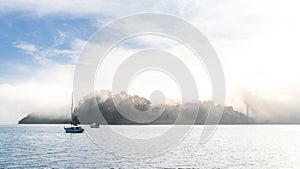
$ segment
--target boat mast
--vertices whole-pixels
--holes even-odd
[[[72,91],[72,96],[71,101],[72,99],[71,104],[70,112],[71,116],[71,125],[76,124],[74,123],[73,122],[73,114],[74,116],[73,112],[74,114],[73,110],[74,112],[73,106],[74,102],[73,104],[73,93]]]
[[[73,93],[72,91],[72,96],[71,107],[71,111],[70,109],[71,113],[71,118],[72,118],[73,114],[72,115],[73,111]],[[72,119],[71,119],[71,120],[72,120]]]

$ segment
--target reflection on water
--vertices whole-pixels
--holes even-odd
[[[0,168],[21,167],[64,167],[104,168],[113,167],[133,167],[137,168],[142,166],[162,168],[167,167],[187,167],[210,168],[299,168],[300,166],[297,162],[300,154],[300,126],[294,125],[253,125],[249,126],[245,125],[237,126],[220,126],[214,135],[205,145],[198,145],[199,131],[202,126],[197,126],[183,142],[170,151],[156,157],[144,159],[131,159],[119,157],[112,153],[107,152],[101,149],[90,140],[85,133],[81,134],[68,134],[64,133],[63,126],[52,125],[44,126],[31,125],[33,126],[18,125],[20,126],[0,126]],[[120,129],[138,135],[143,131],[146,133],[150,129],[159,131],[164,130],[169,126],[112,126]]]

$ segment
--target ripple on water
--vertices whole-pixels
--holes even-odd
[[[64,133],[62,126],[31,126],[21,125],[19,126],[0,126],[0,168],[27,167],[38,168],[51,167],[66,168],[70,167],[77,168],[88,168],[133,167],[137,168],[143,166],[160,168],[171,167],[189,167],[212,168],[299,168],[297,161],[300,154],[300,126],[287,125],[287,126],[274,125],[230,126],[220,126],[214,135],[206,144],[200,145],[197,140],[199,139],[199,131],[202,126],[197,126],[184,141],[170,151],[159,156],[146,159],[132,159],[122,158],[99,148],[88,138],[86,134],[68,134]],[[150,128],[143,126],[117,126],[124,131],[128,131],[131,135],[138,134],[142,131],[147,132]],[[164,126],[151,126],[152,130],[165,130]]]

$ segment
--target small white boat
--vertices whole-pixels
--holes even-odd
[[[99,123],[94,123],[89,126],[92,128],[99,128]]]

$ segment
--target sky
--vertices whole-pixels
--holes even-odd
[[[226,105],[232,106],[237,110],[245,113],[245,105],[249,104],[251,116],[265,120],[274,120],[283,119],[287,121],[300,120],[300,106],[298,106],[300,95],[300,65],[300,53],[299,49],[300,29],[300,2],[293,0],[286,1],[280,0],[247,0],[243,1],[231,0],[225,1],[215,0],[185,1],[181,0],[165,1],[76,1],[68,0],[64,1],[12,0],[0,0],[0,124],[14,124],[30,112],[55,113],[67,112],[71,97],[74,69],[81,51],[91,36],[98,30],[117,19],[135,14],[152,12],[172,15],[183,19],[193,25],[207,37],[217,53],[224,70],[226,85]],[[197,82],[201,100],[211,99],[211,92],[209,77],[205,72],[204,66],[196,62],[191,54],[181,46],[167,39],[151,36],[144,36],[131,39],[117,47],[107,56],[98,72],[95,85],[97,90],[110,89],[113,72],[124,59],[130,54],[145,48],[145,44],[168,51],[176,55],[180,55],[191,70]],[[163,90],[171,103],[181,94],[174,81],[159,72],[147,72],[137,76],[130,88],[130,93],[144,96],[148,99],[152,90]],[[148,79],[160,79],[161,83],[157,84]]]

